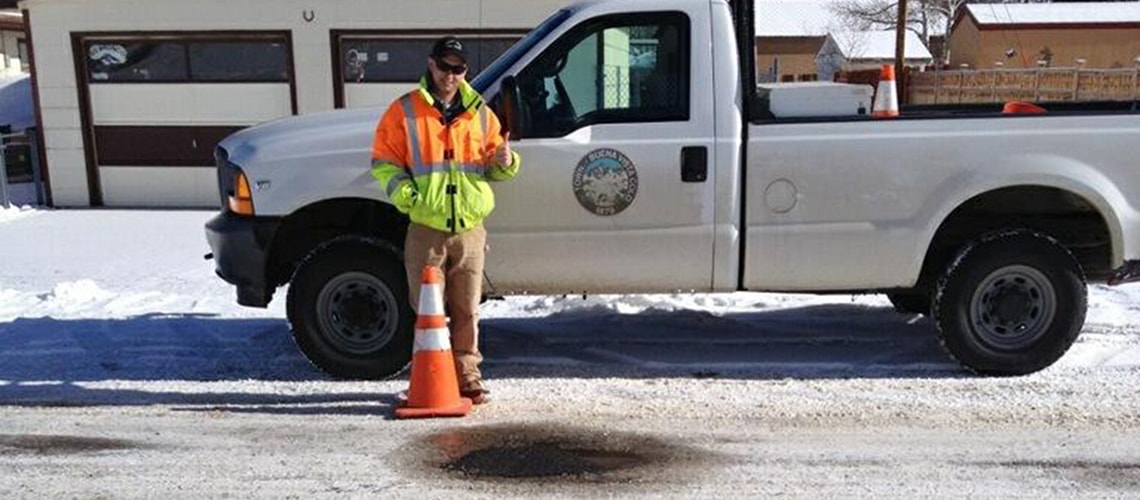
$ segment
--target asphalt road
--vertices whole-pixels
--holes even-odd
[[[678,418],[642,411],[603,418],[562,418],[554,414],[517,415],[508,405],[482,408],[464,420],[387,421],[381,405],[362,404],[308,408],[282,406],[221,410],[204,407],[175,407],[5,408],[0,436],[0,494],[5,498],[51,497],[116,498],[263,497],[286,498],[339,497],[443,498],[448,497],[677,497],[732,498],[767,496],[895,498],[1135,498],[1140,495],[1140,455],[1133,426],[1009,424],[918,425],[860,424],[852,418],[801,424],[757,418],[720,418],[715,407],[708,407],[709,418]]]

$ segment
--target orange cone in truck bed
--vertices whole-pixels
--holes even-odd
[[[1002,112],[1004,114],[1035,114],[1046,113],[1045,109],[1032,103],[1024,101],[1009,101],[1004,104]]]
[[[884,64],[881,69],[881,73],[875,97],[872,115],[875,118],[891,118],[899,116],[899,108],[894,67],[891,65]]]

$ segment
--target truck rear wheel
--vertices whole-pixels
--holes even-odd
[[[389,243],[370,239],[350,237],[335,240],[319,247],[308,255],[298,267],[292,278],[287,299],[287,313],[295,341],[301,350],[315,366],[335,377],[357,379],[381,379],[399,374],[410,362],[414,332],[414,313],[408,302],[408,292],[401,252]]]
[[[970,370],[987,375],[1020,375],[1034,372],[1049,366],[1062,356],[1074,342],[1083,325],[1087,306],[1087,290],[1082,269],[1072,254],[1052,238],[1029,230],[1019,229],[990,234],[968,245],[961,251],[940,280],[933,304],[933,312],[942,345],[953,357]]]

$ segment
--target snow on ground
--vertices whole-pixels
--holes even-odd
[[[323,380],[293,347],[284,318],[284,289],[267,309],[244,308],[235,304],[233,288],[214,275],[202,227],[212,212],[147,210],[38,210],[25,207],[0,210],[0,242],[4,242],[0,277],[0,381],[146,379],[221,380],[248,378],[271,380]],[[806,376],[829,374],[880,376],[896,373],[962,374],[937,346],[928,319],[895,314],[882,295],[802,295],[759,293],[711,294],[512,297],[484,305],[484,342],[489,369],[507,375],[542,366],[552,376],[596,369],[643,374],[737,373]],[[1092,287],[1087,325],[1076,346],[1052,369],[1140,368],[1140,286]]]
[[[22,204],[15,201],[15,195],[9,194],[13,196],[12,205],[6,209],[0,205],[0,223],[12,221],[17,219],[36,214],[37,210],[33,207],[26,204]]]

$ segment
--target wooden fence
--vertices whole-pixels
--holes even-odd
[[[1064,68],[962,70],[913,72],[908,75],[907,95],[909,104],[943,104],[1003,102],[1011,100],[1023,100],[1040,102],[1057,101],[1130,101],[1139,98],[1140,67],[1128,69],[1087,69],[1068,67]]]

